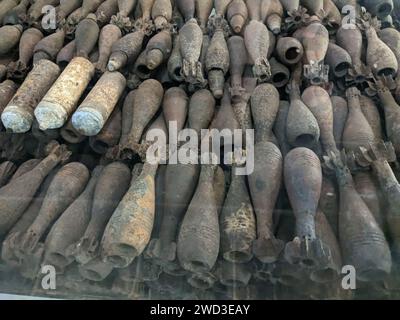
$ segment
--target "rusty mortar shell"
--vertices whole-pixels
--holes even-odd
[[[133,96],[132,124],[128,136],[126,145],[120,145],[122,152],[122,157],[131,157],[133,153],[138,152],[138,147],[145,129],[156,114],[161,105],[164,94],[163,86],[158,81],[150,79],[143,82],[135,92]]]
[[[72,40],[65,46],[61,49],[57,55],[56,59],[56,63],[63,69],[70,63],[73,58],[74,58],[76,49],[76,45],[74,40]]]
[[[399,50],[400,42],[400,34],[396,29],[392,28],[385,28],[387,29],[380,30],[378,34],[379,38],[390,48],[395,55],[398,62],[399,64],[400,62],[400,54]],[[398,70],[397,75],[400,74]]]
[[[15,94],[18,88],[17,84],[15,83],[11,80],[6,80],[0,83],[0,113],[2,113],[7,105]]]
[[[92,281],[99,282],[103,281],[110,275],[113,270],[113,266],[109,264],[104,262],[99,258],[97,258],[83,265],[79,265],[79,272],[82,276],[84,278]]]
[[[291,37],[282,37],[277,40],[276,50],[277,56],[281,62],[287,65],[294,65],[302,60],[304,54],[304,50],[303,46],[300,41],[295,38]]]
[[[37,102],[41,100],[59,75],[60,71],[59,66],[48,60],[43,60],[36,64],[5,109],[4,110],[1,117],[5,127],[16,133],[23,133],[29,131],[33,122],[34,110],[37,106]]]
[[[203,33],[196,20],[191,18],[179,31],[179,41],[180,51],[182,58],[182,74],[184,77],[186,82],[194,84],[199,83],[204,83],[205,81],[203,73],[203,66],[200,60],[201,53],[202,49],[203,39]]]
[[[82,57],[88,59],[89,54],[90,54],[96,45],[98,41],[100,30],[99,26],[98,26],[96,17],[94,14],[90,14],[78,24],[75,32],[76,54],[77,57]]]
[[[322,172],[320,160],[314,152],[306,148],[297,148],[289,152],[284,161],[284,179],[290,202],[296,217],[296,230],[294,240],[286,244],[285,251],[285,259],[292,264],[299,263],[307,268],[321,268],[325,267],[330,257],[330,249],[316,236],[315,223],[315,217],[321,193],[322,179]],[[299,180],[302,184],[302,188],[299,188]]]
[[[229,4],[227,12],[227,20],[228,20],[231,27],[236,34],[240,34],[248,18],[248,10],[246,4],[243,0],[234,0]]]
[[[254,167],[254,172],[248,178],[250,193],[256,215],[257,227],[257,238],[253,244],[253,252],[256,258],[264,263],[272,263],[277,260],[282,250],[284,245],[282,241],[275,238],[274,229],[273,213],[277,200],[282,181],[283,161],[282,155],[278,147],[271,142],[263,141],[255,144]]]
[[[367,149],[361,147],[360,152],[357,156],[358,163],[364,166],[371,166],[375,176],[378,180],[381,192],[384,197],[386,213],[386,218],[388,230],[391,237],[391,242],[392,258],[396,263],[399,261],[400,253],[399,237],[400,233],[398,226],[398,210],[400,189],[400,185],[398,182],[389,162],[393,162],[396,158],[395,150],[392,144],[381,142],[371,146]]]
[[[343,144],[344,148],[348,151],[357,151],[359,147],[364,147],[369,148],[370,144],[375,142],[376,140],[374,133],[370,125],[364,115],[361,109],[360,100],[360,92],[356,87],[352,87],[346,90],[346,94],[349,110],[348,116],[343,134]]]
[[[23,29],[22,25],[7,25],[0,27],[0,44],[0,55],[4,55],[8,53],[16,46],[17,46],[20,40],[23,30]]]
[[[77,251],[75,255],[76,260],[81,264],[85,264],[95,258],[99,253],[99,247],[101,239],[107,224],[114,211],[117,207],[122,198],[128,189],[131,178],[130,170],[126,165],[120,162],[112,162],[103,169],[96,185],[90,211],[90,220],[88,223],[87,227],[77,245]],[[135,174],[132,179],[137,179],[137,175]]]
[[[311,111],[316,119],[320,128],[320,137],[323,148],[326,154],[337,151],[336,143],[334,138],[333,131],[333,109],[331,100],[329,95],[327,91],[321,87],[315,86],[310,86],[303,92],[302,97],[303,101]]]
[[[362,60],[363,41],[363,37],[361,32],[358,27],[352,28],[345,28],[342,26],[337,30],[336,37],[336,43],[348,52],[351,58],[352,62],[352,67],[349,71],[349,76],[357,83],[363,83],[366,79],[370,72]]]
[[[168,165],[165,174],[165,188],[164,211],[158,239],[152,242],[150,246],[151,255],[155,263],[161,265],[165,272],[169,272],[177,273],[180,267],[176,260],[176,241],[178,232],[178,228],[183,218],[192,198],[196,188],[200,172],[199,166],[190,164],[186,165],[179,164],[177,165]]]
[[[205,61],[205,67],[207,71],[208,75],[208,80],[210,88],[215,98],[218,99],[222,98],[224,89],[225,81],[225,76],[229,69],[230,60],[230,56],[227,44],[222,29],[218,29],[214,34],[208,47],[206,56]]]
[[[333,111],[333,132],[335,139],[336,145],[339,150],[342,150],[343,146],[342,145],[342,138],[348,115],[348,107],[346,99],[339,96],[331,96],[331,99]]]
[[[262,84],[257,86],[253,93],[251,97],[251,109],[253,117],[255,131],[255,142],[269,141],[271,136],[273,126],[278,112],[280,100],[279,97],[279,93],[275,87],[271,84]],[[269,108],[265,108],[265,105],[269,105]]]
[[[106,0],[98,7],[95,13],[97,22],[98,22],[99,26],[103,26],[111,21],[112,17],[118,13],[118,1],[116,0]]]
[[[141,51],[143,42],[145,35],[145,33],[143,29],[130,33],[121,38],[113,44],[111,54],[106,68],[110,71],[116,71],[131,63],[136,60]]]
[[[217,208],[213,185],[216,166],[210,165],[203,165],[201,171],[198,185],[192,200],[184,217],[178,237],[177,248],[177,253],[180,263],[184,269],[190,272],[203,273],[209,273],[216,263],[218,256],[220,244],[220,234]],[[200,206],[204,207],[200,213],[197,208]]]
[[[140,175],[131,185],[129,189],[114,212],[105,230],[102,241],[102,260],[111,263],[114,267],[121,268],[128,266],[134,259],[142,254],[150,240],[154,223],[155,211],[155,178],[158,166],[146,162]]]
[[[71,144],[78,144],[84,141],[87,137],[82,135],[74,128],[70,119],[62,129],[61,127],[60,133],[61,137],[67,142]]]
[[[65,36],[65,31],[61,29],[50,35],[45,37],[37,43],[34,49],[34,53],[33,60],[34,64],[43,59],[47,59],[53,61],[56,59],[57,55],[62,48],[64,44]]]
[[[18,5],[18,1],[16,0],[3,0],[5,1],[1,1],[0,6],[0,22],[3,22],[3,20],[5,16],[8,12],[9,11],[14,8]]]
[[[252,267],[248,264],[236,264],[222,260],[219,261],[216,273],[217,273],[219,281],[224,285],[230,287],[244,287],[248,285],[250,280],[252,276]]]
[[[22,239],[21,245],[24,252],[28,254],[32,253],[36,250],[40,240],[45,232],[55,220],[57,220],[60,216],[68,207],[81,193],[84,189],[89,179],[89,171],[82,163],[73,162],[64,166],[59,170],[51,183],[38,215],[32,224],[27,230]]]
[[[252,244],[256,237],[256,223],[254,211],[247,188],[245,177],[234,174],[237,167],[233,166],[232,171],[232,181],[220,216],[221,238],[221,253],[224,259],[233,263],[245,263],[250,261],[253,257],[252,248]]]
[[[146,47],[146,65],[149,70],[154,70],[160,66],[163,62],[167,61],[170,56],[172,49],[172,41],[171,32],[167,30],[163,30],[158,33],[150,39]]]
[[[2,245],[1,256],[4,261],[9,265],[17,268],[22,262],[19,257],[21,256],[19,248],[20,248],[20,243],[22,236],[30,225],[32,224],[38,213],[49,186],[57,170],[55,169],[47,176],[37,191],[37,192],[28,207],[23,213],[20,218],[11,229],[4,240]],[[35,166],[31,166],[31,170],[17,170],[17,171],[11,181],[17,179],[24,174],[30,171],[40,163],[38,159]],[[24,164],[19,167],[25,166]]]
[[[120,29],[116,25],[112,24],[107,24],[102,28],[100,32],[98,45],[99,49],[99,56],[98,60],[96,64],[96,70],[101,73],[105,72],[107,68],[107,64],[110,57],[113,45],[122,37],[122,33]]]
[[[34,48],[39,41],[43,38],[43,34],[40,30],[33,28],[29,28],[23,32],[19,42],[19,58],[17,62],[11,66],[11,72],[14,77],[18,79],[25,77],[28,69],[29,64],[33,56],[33,52]]]
[[[245,91],[243,87],[243,77],[248,59],[247,52],[245,45],[244,39],[239,36],[233,36],[228,39],[227,43],[229,52],[230,60],[230,67],[231,85],[230,90],[232,98],[232,102],[237,103],[244,99]]]
[[[270,62],[271,70],[271,81],[273,85],[277,88],[281,88],[285,86],[289,81],[290,77],[290,72],[288,68],[284,65],[278,62],[275,58],[271,58],[269,62]]]
[[[328,82],[329,67],[323,63],[327,53],[329,42],[329,33],[327,29],[320,23],[316,21],[305,28],[302,37],[302,43],[304,48],[305,56],[307,63],[304,67],[304,76],[310,80],[311,84],[316,85]]]
[[[161,30],[168,27],[170,25],[172,18],[173,8],[172,4],[170,0],[155,0],[155,1],[152,8],[151,14],[156,30]]]
[[[94,169],[94,170],[89,181],[84,190],[70,205],[62,214],[52,227],[46,238],[45,245],[45,252],[44,261],[57,267],[62,270],[69,265],[75,260],[73,255],[74,245],[84,233],[90,219],[90,212],[94,191],[103,167],[99,166]]]
[[[390,250],[384,234],[378,225],[370,210],[361,197],[355,188],[354,181],[349,169],[344,163],[345,158],[340,158],[332,154],[327,163],[331,167],[335,170],[336,176],[338,182],[340,194],[339,231],[339,239],[342,252],[343,263],[353,265],[357,271],[357,279],[363,281],[379,281],[385,278],[391,272],[392,260]]]
[[[0,195],[2,207],[1,213],[0,234],[6,234],[17,221],[28,207],[31,201],[45,178],[57,164],[69,156],[69,153],[65,150],[65,146],[53,145],[53,148],[45,159],[32,170],[16,179],[2,188],[0,190]]]
[[[287,118],[286,136],[289,143],[295,147],[304,147],[313,148],[318,143],[320,136],[320,129],[317,121],[310,110],[301,99],[299,86],[293,82],[290,86],[290,106]]]
[[[72,60],[35,109],[35,116],[42,130],[62,128],[75,110],[79,100],[94,74],[94,65],[85,58],[77,57]]]
[[[92,150],[99,154],[106,154],[108,150],[118,144],[121,136],[121,123],[122,121],[121,116],[121,112],[119,109],[115,109],[100,133],[98,135],[89,138],[89,145],[91,146]]]
[[[174,38],[173,43],[173,47],[167,66],[169,74],[172,80],[176,81],[177,82],[181,82],[185,79],[184,78],[182,74],[183,62],[180,50],[179,37],[179,35],[175,35]]]
[[[376,77],[383,76],[391,76],[393,77],[397,74],[399,66],[396,56],[393,52],[388,45],[387,45],[379,38],[375,29],[370,25],[365,31],[368,43],[366,55],[366,59],[367,65],[371,68],[373,73]]]
[[[264,24],[259,21],[251,20],[244,30],[244,38],[247,50],[252,62],[253,66],[253,72],[256,78],[261,82],[265,82],[269,80],[271,73],[270,66],[268,60],[268,54],[270,46],[270,37],[269,32],[267,28]]]
[[[99,80],[73,115],[72,118],[72,123],[76,130],[82,134],[88,136],[95,136],[100,132],[109,118],[124,90],[126,85],[126,79],[120,72],[106,72]]]
[[[344,49],[334,43],[330,42],[328,46],[327,55],[326,53],[325,61],[329,66],[331,71],[335,77],[344,77],[348,72],[352,65],[352,61],[350,56],[348,52]]]

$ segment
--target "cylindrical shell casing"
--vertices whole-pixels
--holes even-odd
[[[76,130],[82,134],[88,136],[93,136],[99,133],[108,119],[114,109],[126,86],[126,79],[120,72],[106,72],[99,80],[75,113],[72,118],[72,123]]]
[[[72,60],[39,104],[35,110],[35,116],[42,130],[62,128],[61,127],[66,123],[72,112],[74,112],[78,102],[94,74],[94,65],[88,60],[81,57],[77,57]]]
[[[24,133],[30,130],[34,118],[34,110],[37,106],[37,102],[41,100],[59,75],[60,71],[59,67],[54,63],[48,60],[43,59],[36,64],[14,96],[5,109],[1,117],[3,123],[5,127],[11,130],[15,133]]]

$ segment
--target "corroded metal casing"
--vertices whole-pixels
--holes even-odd
[[[72,60],[36,108],[35,113],[36,118],[42,130],[61,128],[66,122],[74,111],[80,98],[94,74],[94,65],[88,60],[81,57],[77,57]]]
[[[34,111],[37,105],[37,101],[40,101],[59,75],[60,71],[59,67],[51,61],[43,59],[36,64],[5,109],[2,115],[2,121],[5,127],[16,133],[24,133],[30,130],[33,121]]]
[[[126,85],[126,79],[120,72],[106,72],[100,79],[91,91],[75,113],[72,118],[72,123],[76,130],[85,136],[93,136],[98,134],[101,130],[110,116],[123,92]]]

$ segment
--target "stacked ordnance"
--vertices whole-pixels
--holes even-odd
[[[30,293],[77,297],[92,296],[129,298],[214,299],[310,299],[397,298],[400,290],[400,170],[397,158],[400,154],[400,1],[394,0],[93,0],[49,1],[4,0],[0,2],[0,152],[0,291],[18,277]],[[175,162],[177,155],[191,153],[189,143],[172,144],[174,130],[192,129],[198,135],[197,144],[207,144],[201,130],[212,129],[233,133],[237,130],[254,130],[254,139],[232,154],[232,139],[221,139],[225,148],[217,162],[202,162],[204,154],[196,153],[191,163]],[[158,152],[153,162],[147,157],[152,147],[152,128],[166,134],[165,158]],[[57,291],[48,291],[41,288],[42,267],[53,266],[57,273]],[[255,168],[245,176],[241,174],[251,160]],[[356,290],[348,290],[349,284],[354,270]]]

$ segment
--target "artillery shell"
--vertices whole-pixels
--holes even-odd
[[[94,73],[94,68],[93,64],[84,58],[77,57],[72,60],[39,104],[35,110],[35,116],[42,130],[61,128],[66,122],[74,111],[81,96],[86,88]]]
[[[57,78],[59,76],[60,70],[58,66],[49,60],[43,60],[36,64],[3,112],[1,118],[5,127],[17,133],[23,133],[29,131],[33,122],[34,110],[37,106],[38,101],[40,101]]]
[[[124,76],[118,72],[106,72],[99,80],[79,107],[72,117],[72,123],[76,130],[85,136],[93,136],[98,134],[104,126],[115,107],[126,85],[126,80]]]

